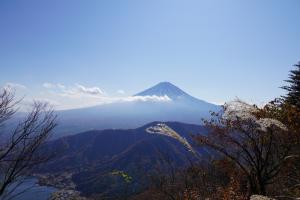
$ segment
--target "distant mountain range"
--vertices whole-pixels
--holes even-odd
[[[183,167],[194,161],[204,160],[208,153],[206,150],[197,146],[191,135],[203,134],[207,134],[207,129],[203,126],[187,124],[176,122],[153,122],[139,128],[123,130],[111,129],[99,131],[90,131],[72,136],[64,137],[54,141],[50,141],[45,147],[44,151],[56,154],[53,160],[49,162],[40,169],[40,173],[58,174],[60,180],[64,180],[60,177],[69,177],[76,185],[76,189],[88,196],[96,196],[100,199],[123,199],[117,195],[124,194],[124,187],[131,194],[139,191],[148,183],[149,179],[146,175],[164,172],[169,173],[170,167]],[[132,179],[127,183],[118,176],[116,172],[126,173]]]
[[[56,130],[55,138],[60,137],[65,135],[69,135],[89,130],[97,130],[111,128],[119,129],[120,128],[135,128],[154,121],[176,121],[186,123],[201,124],[201,119],[204,118],[210,117],[209,111],[216,111],[220,110],[220,106],[209,103],[191,96],[176,86],[168,82],[162,82],[148,89],[133,96],[133,100],[131,101],[118,102],[102,105],[85,108],[62,111],[58,111],[59,125]]]

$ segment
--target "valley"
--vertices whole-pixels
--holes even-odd
[[[48,143],[45,148],[45,152],[55,152],[56,156],[39,170],[38,175],[41,184],[52,186],[63,189],[79,190],[83,195],[92,197],[99,196],[109,198],[116,198],[122,194],[125,186],[132,195],[140,191],[150,182],[150,175],[158,172],[157,170],[168,172],[170,165],[178,168],[188,166],[189,162],[200,162],[200,156],[203,156],[202,162],[208,154],[204,149],[199,149],[195,144],[192,138],[194,134],[205,134],[208,130],[203,126],[187,124],[175,122],[153,122],[137,129],[119,130],[115,129],[99,131],[91,131],[71,136],[64,137]],[[124,182],[122,178],[113,174],[114,171],[121,171],[129,175],[133,179],[128,183]],[[157,126],[164,127],[164,134],[148,132]],[[148,177],[143,176],[147,173]]]

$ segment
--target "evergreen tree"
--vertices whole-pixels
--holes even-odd
[[[295,106],[300,109],[300,62],[298,62],[298,64],[293,65],[297,68],[295,70],[291,70],[289,76],[289,80],[285,80],[290,84],[287,86],[281,87],[284,89],[288,92],[286,96],[284,96],[284,100],[288,103]]]

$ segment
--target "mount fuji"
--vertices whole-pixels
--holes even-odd
[[[175,103],[185,104],[187,106],[198,106],[198,109],[203,107],[203,110],[207,110],[209,108],[215,110],[218,106],[215,105],[196,98],[188,94],[176,86],[169,82],[162,82],[146,90],[135,95],[133,96],[166,96],[168,97]]]
[[[54,137],[59,137],[78,133],[83,131],[105,129],[121,129],[136,128],[148,123],[155,121],[174,121],[195,124],[201,124],[201,119],[210,117],[210,111],[220,111],[221,107],[196,98],[190,95],[171,83],[167,82],[162,82],[133,96],[131,101],[123,101],[107,104],[84,108],[61,111],[58,112],[59,121],[59,125],[57,128],[57,132]]]
[[[176,86],[169,82],[162,82],[146,90],[135,95],[133,96],[145,96],[150,95],[150,96],[154,95],[158,96],[162,96],[166,95],[173,100],[183,96],[188,97],[192,97],[186,93]]]

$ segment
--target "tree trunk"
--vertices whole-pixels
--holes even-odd
[[[261,195],[266,195],[266,188],[264,182],[260,180],[257,180],[257,178],[251,178],[249,181],[250,191],[250,195],[256,195],[254,194]]]

